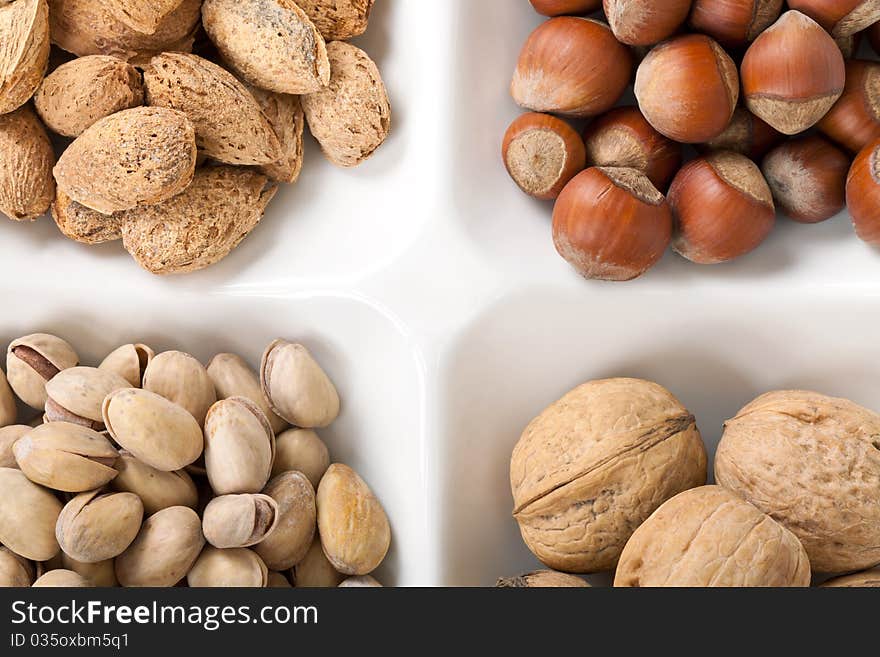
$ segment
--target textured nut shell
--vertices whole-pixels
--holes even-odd
[[[873,246],[880,246],[880,138],[863,149],[856,158],[847,177],[847,204],[856,233],[861,239]]]
[[[47,211],[55,193],[55,182],[52,176],[52,168],[55,163],[54,151],[44,128],[30,107],[26,106],[14,112],[0,116],[0,212],[9,218],[18,221],[35,219]]]
[[[45,378],[29,364],[15,355],[14,350],[18,347],[26,347],[34,352],[47,362],[52,370],[52,376],[59,371],[76,366],[79,361],[77,354],[67,342],[53,335],[39,333],[21,337],[10,343],[7,352],[7,377],[10,385],[17,396],[30,407],[43,411],[46,401]]]
[[[17,418],[16,400],[4,372],[0,369],[0,427],[5,427],[14,424]],[[3,467],[2,462],[2,456],[0,456],[0,467]],[[0,452],[2,452],[2,440],[0,440]]]
[[[0,43],[0,114],[5,114],[18,108],[29,100],[39,85],[47,69],[50,46],[49,35],[48,6],[45,0],[18,0],[0,7],[0,34],[4,35]]]
[[[880,588],[880,568],[874,568],[869,570],[840,577],[829,580],[823,583],[821,587],[840,588]]]
[[[14,553],[6,547],[0,546],[0,588],[14,587],[19,588],[23,588],[31,586],[34,574],[33,569],[29,562]]]
[[[128,383],[123,377],[99,368],[77,366],[63,370],[45,384],[48,397],[65,409],[77,415],[96,421],[102,421],[102,414],[101,407],[105,397],[116,390],[130,387]]]
[[[375,0],[297,0],[296,4],[304,11],[326,41],[344,41],[364,33],[367,29],[370,13]]]
[[[0,489],[3,493],[0,497],[0,543],[25,558],[37,561],[46,561],[58,554],[59,546],[55,536],[55,525],[62,508],[61,503],[50,491],[29,481],[24,473],[16,469],[8,468],[0,468]]]
[[[624,549],[616,572],[614,585],[620,587],[651,587],[668,586],[691,587],[809,587],[811,576],[809,559],[796,536],[750,504],[719,486],[706,486],[681,493],[664,504],[636,530]]]
[[[333,42],[326,46],[332,73],[328,86],[302,98],[303,110],[311,132],[319,143],[326,157],[334,164],[344,167],[356,166],[371,156],[387,137],[391,127],[391,110],[386,89],[377,67],[365,52],[345,42]]]
[[[67,555],[62,552],[60,555],[60,560],[64,569],[77,573],[91,582],[93,586],[100,587],[115,587],[119,585],[114,570],[114,559],[105,560],[94,563],[86,563],[78,561]]]
[[[337,391],[331,380],[304,346],[279,339],[269,345],[263,355],[261,363],[261,384],[263,392],[274,412],[295,426],[303,428],[322,428],[332,423],[338,417],[340,404]]]
[[[202,427],[208,410],[218,399],[212,382],[204,366],[191,355],[178,351],[168,351],[156,355],[147,366],[143,378],[143,388],[160,395],[189,411]]]
[[[107,214],[144,205],[157,204],[178,194],[190,184],[195,169],[196,145],[193,126],[184,114],[166,108],[140,107],[119,112],[98,121],[80,135],[62,154],[53,170],[59,188],[74,200],[89,208]]]
[[[499,579],[496,585],[498,587],[511,588],[542,588],[589,587],[588,583],[582,579],[576,576],[549,570],[539,570],[515,577]]]
[[[328,560],[322,548],[320,537],[316,534],[314,539],[305,556],[292,570],[291,574],[294,586],[298,588],[335,588],[347,577],[338,572]]]
[[[164,20],[182,4],[183,0],[100,0],[106,10],[117,20],[144,34],[154,34]]]
[[[648,46],[658,43],[674,34],[687,18],[691,7],[691,0],[664,0],[660,2],[656,0],[604,0],[603,7],[610,26],[617,39],[622,43],[635,46]]]
[[[177,110],[186,114],[195,127],[197,145],[205,155],[220,162],[247,165],[264,164],[277,161],[282,155],[280,142],[262,109],[247,88],[225,69],[199,56],[180,53],[165,53],[152,59],[144,74],[147,104]]]
[[[60,231],[68,238],[78,242],[91,245],[104,243],[121,239],[121,222],[118,215],[107,215],[88,208],[74,201],[59,188],[51,208],[53,218]]]
[[[852,35],[870,26],[880,20],[880,3],[875,0],[789,0],[788,5],[793,9],[802,11],[810,16],[836,37]]]
[[[56,537],[63,552],[79,561],[93,563],[113,558],[122,553],[131,543],[138,533],[143,516],[143,506],[138,496],[131,493],[102,493],[96,490],[79,494],[66,504],[59,515],[55,531]]]
[[[142,384],[143,373],[155,354],[154,350],[145,344],[135,343],[120,346],[108,355],[99,365],[99,369],[110,371],[126,379],[132,387],[139,388]]]
[[[115,571],[120,584],[126,587],[170,587],[181,581],[191,569],[205,543],[201,528],[201,522],[195,511],[187,507],[175,506],[161,510],[146,519],[133,542],[115,561]]]
[[[747,500],[795,533],[804,545],[814,570],[821,572],[843,572],[868,568],[880,563],[880,440],[880,416],[852,402],[805,391],[777,391],[761,396],[743,408],[734,419],[728,421],[716,454],[715,473],[717,482]]]
[[[204,509],[202,522],[203,532],[208,543],[217,548],[227,548],[248,547],[256,545],[271,535],[275,529],[279,519],[278,504],[269,495],[257,494],[234,494],[218,496],[212,499]]]
[[[668,499],[682,491],[706,483],[706,453],[693,417],[669,391],[654,383],[632,379],[611,379],[590,382],[576,388],[546,409],[526,427],[512,454],[510,471],[515,516],[526,544],[548,567],[569,572],[596,572],[612,568],[634,529]]]
[[[245,548],[218,549],[207,545],[187,575],[188,585],[193,588],[206,587],[234,587],[261,588],[266,586],[268,577],[268,569],[259,557],[253,551]]]
[[[274,476],[291,471],[298,471],[306,476],[315,490],[318,486],[320,481],[330,464],[330,458],[329,451],[326,445],[313,430],[306,429],[292,428],[276,436],[276,452],[272,474]]]
[[[19,467],[31,481],[59,491],[82,492],[101,487],[113,479],[118,471],[111,465],[119,455],[116,450],[102,434],[85,427],[65,422],[51,422],[37,427],[18,440],[13,449]]]
[[[741,46],[754,39],[778,18],[782,10],[783,0],[735,0],[731,2],[724,0],[694,0],[688,23],[694,31],[705,33],[719,41],[724,47],[735,48]]]
[[[314,489],[306,477],[301,472],[287,472],[276,477],[269,482],[263,492],[277,503],[277,522],[272,533],[253,548],[271,570],[288,570],[301,561],[305,556],[313,540],[316,527],[316,503]]]
[[[175,506],[195,508],[198,502],[198,494],[195,484],[189,474],[184,470],[169,472],[161,471],[146,464],[127,452],[121,452],[114,466],[119,472],[110,484],[113,490],[137,494],[143,502],[145,515],[151,515],[163,509]]]
[[[857,153],[870,143],[880,138],[880,63],[875,61],[857,60],[848,60],[846,64],[846,82],[843,95],[816,126],[825,134],[851,151]]]
[[[260,169],[269,179],[277,182],[294,183],[298,180],[303,164],[303,136],[305,120],[300,98],[296,96],[265,91],[256,87],[248,87],[268,120],[279,141],[281,156],[276,162],[262,165]]]
[[[391,539],[390,525],[381,504],[364,481],[354,470],[342,464],[332,464],[319,484],[316,497],[318,529],[323,549],[328,559],[339,572],[350,575],[366,575],[376,569],[381,563],[388,551]]]
[[[191,185],[182,193],[162,204],[142,208],[124,213],[122,231],[123,245],[141,267],[152,273],[161,275],[191,272],[206,268],[225,258],[258,224],[269,202],[277,190],[274,186],[266,189],[267,177],[248,169],[229,167],[213,167],[197,171]]]
[[[9,425],[4,427],[0,428],[0,468],[18,468],[13,451],[14,443],[23,436],[31,431],[32,427],[25,425]]]
[[[70,570],[60,569],[55,569],[47,572],[40,577],[34,582],[33,587],[59,587],[64,588],[93,587],[94,585],[90,580],[75,572]]]
[[[279,93],[298,94],[312,93],[327,85],[330,77],[330,66],[324,39],[303,11],[291,0],[207,0],[202,7],[202,21],[206,31],[226,61],[243,77],[256,86]]]
[[[280,432],[287,426],[286,422],[272,411],[262,392],[258,375],[241,356],[230,353],[222,353],[213,357],[207,367],[207,372],[214,386],[218,399],[226,399],[230,397],[246,397],[259,406],[268,419],[273,430],[276,434]]]
[[[275,451],[274,434],[264,414],[252,401],[242,397],[234,397],[216,402],[209,411],[205,423],[205,464],[208,478],[215,493],[221,495],[236,493],[257,493],[261,491],[270,477]]]
[[[181,407],[150,391],[130,388],[109,394],[103,405],[103,419],[109,433],[119,445],[133,454],[136,458],[157,469],[168,472],[179,470],[197,460],[203,450],[204,442],[201,429],[192,415]]]

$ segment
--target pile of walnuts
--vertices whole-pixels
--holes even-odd
[[[89,245],[121,239],[124,247],[144,269],[157,274],[188,273],[216,263],[238,245],[259,222],[279,183],[296,183],[303,160],[303,133],[306,123],[330,162],[348,168],[362,163],[383,143],[389,133],[391,112],[386,90],[376,65],[365,52],[345,41],[366,31],[373,0],[9,0],[0,5],[0,212],[16,221],[33,220],[50,210],[63,235]],[[57,162],[50,131],[62,147]]]

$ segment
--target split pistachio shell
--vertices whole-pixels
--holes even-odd
[[[286,431],[276,437],[276,453],[272,473],[273,477],[282,473],[292,471],[299,471],[307,477],[313,488],[317,489],[320,481],[330,464],[330,458],[329,451],[326,445],[313,430],[293,428]]]
[[[56,537],[64,552],[75,559],[87,563],[94,563],[115,557],[120,554],[131,544],[138,532],[143,516],[143,506],[138,496],[130,493],[103,493],[97,490],[79,494],[65,505],[58,519],[56,530]]]
[[[377,581],[376,579],[369,575],[363,576],[355,576],[349,577],[339,584],[339,588],[346,587],[382,587],[382,584]]]
[[[103,429],[102,412],[102,404],[107,395],[116,390],[127,388],[130,384],[123,378],[113,373],[93,367],[72,367],[62,371],[46,383],[45,387],[47,395],[46,412],[48,422],[63,421],[73,422],[96,429]]]
[[[266,494],[234,494],[216,497],[205,507],[202,525],[206,540],[216,548],[248,547],[258,544],[273,533],[278,521],[278,503]]]
[[[47,397],[45,386],[47,381],[55,376],[58,372],[77,365],[79,361],[77,354],[69,344],[60,338],[47,334],[33,334],[14,340],[9,346],[7,353],[7,372],[8,382],[17,396],[27,405],[38,410],[44,410]]]
[[[218,399],[225,399],[236,396],[247,398],[259,406],[268,419],[273,430],[276,434],[280,432],[287,426],[286,422],[272,411],[261,389],[259,377],[240,355],[229,353],[222,353],[215,356],[208,365],[207,370],[209,376],[214,385]]]
[[[109,433],[119,445],[133,454],[136,458],[153,467],[166,472],[176,471],[197,460],[203,450],[204,442],[201,429],[193,416],[183,408],[161,396],[147,390],[129,388],[112,392],[105,400],[103,406],[103,419]]]
[[[0,427],[4,427],[15,423],[17,418],[17,412],[15,398],[7,380],[5,373],[0,369]]]
[[[117,471],[113,466],[119,454],[107,438],[89,428],[66,422],[52,422],[36,427],[16,442],[13,448],[17,463],[24,474],[32,481],[58,491],[75,492],[89,491],[105,485],[117,475]]]
[[[208,478],[216,495],[236,493],[257,493],[261,491],[270,477],[275,450],[274,434],[264,414],[253,402],[243,397],[234,397],[217,402],[210,408],[205,424],[205,462]]]
[[[93,587],[94,585],[91,581],[74,571],[62,569],[58,569],[48,571],[34,582],[33,587],[49,587],[76,588]]]
[[[332,464],[322,479],[317,492],[317,521],[323,549],[328,559],[337,571],[350,575],[365,575],[375,570],[383,560],[390,546],[391,535],[389,522],[382,506],[363,479],[348,466],[341,464]]]
[[[144,463],[128,452],[122,451],[115,465],[119,475],[109,483],[114,490],[137,494],[143,502],[145,515],[151,515],[165,508],[176,506],[195,508],[198,501],[198,494],[195,484],[189,474],[184,470],[169,472],[159,470]]]
[[[60,555],[60,559],[63,569],[75,572],[91,582],[93,586],[100,587],[114,587],[118,586],[114,568],[114,559],[105,560],[94,563],[86,563],[78,561],[67,555],[62,552]]]
[[[30,481],[20,470],[0,467],[0,542],[22,557],[36,561],[47,561],[58,553],[59,545],[55,535],[56,522],[62,509],[61,503],[49,490]]]
[[[141,388],[144,373],[155,354],[148,345],[137,343],[120,346],[108,355],[99,366],[99,369],[112,372],[124,378],[133,388]]]
[[[23,588],[31,586],[34,576],[33,567],[30,562],[17,555],[6,547],[0,546],[0,588],[11,587]]]
[[[276,571],[269,571],[267,579],[267,587],[272,588],[292,588],[292,585],[284,574]]]
[[[190,587],[196,588],[205,587],[238,587],[261,588],[266,586],[268,578],[268,569],[259,556],[251,550],[244,548],[219,549],[208,545],[199,557],[187,576],[187,581]]]
[[[204,426],[205,417],[209,409],[217,399],[213,384],[204,366],[191,355],[178,351],[168,351],[156,355],[147,366],[143,378],[143,388],[160,395],[189,411],[201,426]]]
[[[305,556],[291,571],[294,586],[298,588],[335,588],[346,578],[344,574],[339,573],[328,560],[322,548],[320,538],[317,533]]]
[[[12,425],[0,428],[0,468],[18,468],[13,451],[13,447],[16,441],[32,430],[32,427],[25,425]]]
[[[297,472],[287,472],[272,479],[262,492],[277,503],[277,523],[273,531],[253,548],[269,567],[274,570],[288,570],[304,558],[313,540],[316,526],[316,506],[314,489],[304,474]]]
[[[270,344],[263,355],[261,366],[261,383],[263,391],[273,411],[293,425],[303,428],[319,428],[328,426],[338,416],[340,403],[337,391],[333,383],[304,346],[279,339]]]
[[[189,507],[173,506],[162,510],[147,518],[133,542],[115,561],[116,574],[121,585],[127,587],[168,587],[176,585],[187,575],[203,548],[205,542],[198,515]]]

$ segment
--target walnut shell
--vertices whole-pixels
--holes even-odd
[[[154,34],[164,20],[182,4],[183,0],[101,0],[104,7],[115,19],[143,34]]]
[[[115,241],[121,239],[121,223],[118,214],[106,215],[86,207],[74,201],[61,190],[57,190],[55,200],[52,206],[52,216],[61,233],[72,240],[91,245]]]
[[[505,578],[501,578],[496,582],[496,587],[503,588],[582,588],[591,586],[586,581],[576,576],[549,570],[540,570],[513,577]]]
[[[814,569],[819,572],[845,572],[869,568],[880,563],[880,416],[852,402],[806,391],[779,391],[765,394],[744,407],[733,420],[728,421],[716,454],[715,473],[717,482],[747,500],[795,533],[804,545]]]
[[[0,114],[5,114],[20,107],[29,100],[40,84],[47,68],[50,50],[48,5],[45,0],[19,0],[13,3],[0,6],[0,95]]]
[[[138,106],[143,103],[143,87],[140,73],[131,65],[115,57],[100,55],[93,55],[75,59],[62,65],[45,78],[34,98],[35,108],[47,127],[59,134],[75,138],[100,119],[120,111]]]
[[[153,205],[175,196],[188,186],[193,176],[196,158],[195,130],[184,114],[166,108],[140,107],[119,112],[98,121],[79,136],[63,153],[53,171],[59,188],[71,198],[84,206],[105,214],[126,210],[142,205]]]
[[[148,105],[174,109],[185,113],[195,126],[197,144],[205,155],[220,162],[246,165],[265,164],[278,161],[282,155],[281,145],[268,119],[251,93],[231,74],[219,66],[198,56],[179,53],[165,53],[152,59],[145,72],[144,79]]]
[[[366,31],[374,0],[296,0],[298,5],[310,19],[326,41],[345,40],[361,35]]]
[[[281,156],[277,161],[260,166],[260,170],[271,180],[276,182],[295,183],[298,179],[302,169],[304,152],[303,145],[303,137],[305,121],[300,98],[296,96],[271,92],[254,87],[248,87],[266,117],[280,142]]]
[[[267,178],[257,172],[241,168],[222,166],[198,170],[191,185],[182,193],[161,204],[128,211],[122,215],[122,234],[124,247],[144,269],[155,274],[171,274],[195,271],[212,265],[224,258],[242,241],[259,222],[267,205],[276,192],[275,186],[265,189]]]
[[[615,587],[780,587],[809,586],[811,577],[809,560],[803,547],[795,535],[747,502],[719,486],[707,486],[683,492],[665,503],[636,530],[623,551],[614,580]]]
[[[0,213],[16,221],[31,220],[43,215],[49,208],[55,193],[55,182],[52,176],[52,168],[55,162],[55,157],[51,142],[40,120],[29,107],[25,106],[11,113],[0,116]]]
[[[830,588],[880,588],[880,568],[874,568],[865,571],[835,578],[825,582],[820,586]]]
[[[660,385],[642,380],[620,378],[590,382],[576,388],[541,413],[526,428],[512,454],[510,469],[511,484],[514,500],[514,514],[526,544],[543,563],[556,570],[581,573],[597,572],[612,569],[632,532],[664,502],[681,491],[705,484],[707,456],[694,418],[677,399]]]
[[[303,109],[311,132],[320,144],[325,155],[334,164],[344,167],[356,166],[371,156],[387,137],[391,127],[391,110],[387,92],[377,67],[365,52],[345,42],[333,42],[326,46],[332,73],[328,87],[302,98]]]

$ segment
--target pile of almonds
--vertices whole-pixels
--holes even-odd
[[[553,237],[558,253],[586,278],[620,281],[638,277],[658,262],[670,244],[675,252],[698,264],[714,264],[732,260],[755,250],[772,232],[778,210],[799,223],[816,223],[829,219],[848,206],[858,236],[870,245],[880,246],[880,62],[855,58],[864,33],[880,54],[880,4],[873,0],[788,0],[788,9],[778,0],[530,0],[537,12],[550,17],[527,38],[510,85],[515,102],[530,112],[515,120],[504,137],[502,151],[507,171],[522,190],[539,199],[554,200]],[[615,107],[633,83],[638,106]],[[565,119],[588,120],[582,134]],[[604,8],[604,18],[583,16]]]
[[[356,166],[372,155],[389,134],[391,113],[386,90],[376,65],[366,53],[346,41],[365,32],[374,0],[70,0],[11,0],[0,3],[0,212],[15,221],[34,220],[50,210],[63,235],[88,245],[118,240],[143,268],[158,275],[200,270],[221,260],[255,228],[280,183],[296,183],[303,165],[303,134],[306,123],[329,160],[342,167]],[[47,127],[62,151],[58,160]]]
[[[666,388],[646,380],[622,378],[586,382],[546,409],[527,426],[513,452],[509,468],[515,517],[526,545],[550,569],[499,581],[499,587],[584,587],[586,582],[574,574],[613,572],[615,587],[810,586],[812,573],[839,575],[823,586],[880,586],[880,415],[847,400],[801,390],[772,391],[750,402],[726,423],[713,466],[717,485],[706,487],[708,458],[695,418]]]
[[[340,401],[334,384],[304,346],[278,339],[264,350],[259,375],[238,354],[216,354],[207,367],[180,350],[157,353],[144,344],[126,344],[111,352],[97,367],[80,366],[75,348],[55,335],[37,333],[14,340],[7,350],[7,372],[0,380],[0,586],[253,587],[288,587],[381,586],[370,574],[381,564],[390,546],[390,525],[382,506],[361,477],[347,465],[331,462],[328,448],[313,430],[329,426],[339,414]],[[17,400],[43,414],[30,424],[18,424]]]

